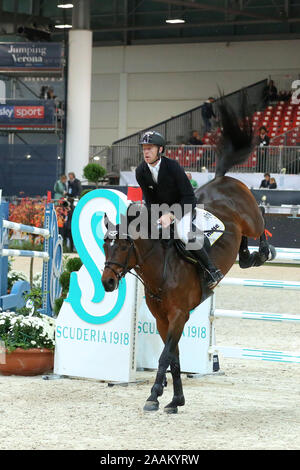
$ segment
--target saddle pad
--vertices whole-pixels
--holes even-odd
[[[196,207],[196,214],[193,220],[193,222],[199,230],[202,230],[208,239],[212,246],[222,235],[225,230],[225,226],[222,221],[215,216],[209,212],[201,208]]]

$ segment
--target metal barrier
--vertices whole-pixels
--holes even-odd
[[[300,174],[300,146],[270,146],[268,147],[257,147],[252,153],[244,164],[233,167],[231,172],[245,172],[250,173],[261,172],[295,174]],[[91,147],[90,152],[90,161],[96,161],[106,168],[108,172],[114,172],[129,171],[136,168],[142,160],[142,155],[140,145],[113,145],[111,148],[107,147]],[[193,146],[185,145],[168,145],[165,151],[165,155],[170,158],[175,160],[188,171],[202,172],[204,168],[209,171],[215,171],[216,162],[217,156],[215,147],[210,145]]]

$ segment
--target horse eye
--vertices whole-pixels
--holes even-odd
[[[121,251],[126,251],[127,250],[127,246],[125,245],[123,245],[119,248],[121,248]]]

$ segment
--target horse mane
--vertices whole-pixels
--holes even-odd
[[[249,109],[247,97],[245,90],[243,90],[241,94],[239,116],[237,113],[229,104],[223,96],[220,97],[218,108],[219,110],[222,130],[221,137],[217,145],[217,154],[218,154],[215,177],[223,176],[235,165],[244,163],[248,158],[253,148],[253,140],[252,121],[249,115]]]
[[[120,219],[120,224],[116,224],[116,230],[119,232],[121,226],[125,229],[128,234],[130,223],[132,222],[139,217],[142,213],[145,214],[145,218],[142,220],[146,221],[147,227],[148,232],[150,232],[150,220],[151,218],[147,208],[146,205],[140,202],[136,202],[132,201],[128,206],[127,209],[126,214],[121,214]],[[132,210],[130,212],[130,209],[134,209]]]
[[[116,229],[119,233],[121,224],[123,228],[123,230],[126,229],[126,233],[131,236],[130,230],[130,226],[131,222],[136,221],[137,223],[134,228],[134,230],[137,226],[137,230],[142,234],[142,239],[155,240],[160,240],[164,245],[168,243],[172,237],[170,238],[169,230],[173,233],[172,228],[168,229],[163,229],[157,225],[157,221],[152,219],[152,213],[144,203],[138,202],[131,202],[127,208],[126,214],[121,214],[121,223],[116,226]]]

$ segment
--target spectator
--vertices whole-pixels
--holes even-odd
[[[42,86],[40,91],[40,95],[39,98],[42,99],[47,99],[47,93],[48,87],[46,86]]]
[[[269,190],[270,189],[275,189],[277,188],[277,184],[275,178],[271,177],[273,178],[270,178]]]
[[[261,172],[265,171],[266,157],[266,149],[265,147],[269,146],[270,139],[269,138],[267,134],[267,130],[263,125],[259,130],[259,134],[257,140],[257,145],[261,148],[257,149],[257,163],[258,171]]]
[[[65,234],[65,223],[68,211],[69,205],[70,205],[66,198],[64,198],[59,201],[59,204],[57,212],[57,219],[59,231],[59,233],[62,237],[64,240]]]
[[[54,199],[57,200],[61,199],[63,197],[67,194],[67,184],[66,186],[67,179],[66,175],[61,175],[59,180],[57,180],[54,186]]]
[[[198,131],[196,130],[195,129],[192,133],[192,135],[188,143],[190,145],[203,145],[203,142],[202,142]]]
[[[274,84],[274,80],[270,80],[268,84],[264,90],[264,101],[266,105],[270,102],[279,100],[278,99],[278,94],[277,89]]]
[[[198,183],[192,178],[192,174],[190,172],[186,172],[186,174],[193,188],[193,189],[197,189],[198,187]]]
[[[209,97],[204,103],[202,107],[201,112],[204,123],[204,125],[205,133],[210,132],[212,127],[211,123],[211,119],[212,117],[216,118],[216,116],[213,110],[213,108],[212,104],[215,101],[213,97]]]
[[[265,173],[264,175],[264,179],[261,181],[260,188],[269,188],[270,182],[270,175],[269,173]]]
[[[74,248],[74,247],[71,229],[71,223],[74,210],[74,198],[70,197],[68,197],[65,207],[66,207],[66,215],[64,224],[63,237],[64,240],[66,244],[69,248],[72,253]]]
[[[288,101],[291,97],[292,93],[290,92],[288,92],[284,90],[282,91],[280,91],[278,96],[278,100],[281,101]]]
[[[267,134],[267,130],[266,127],[262,126],[259,130],[258,140],[258,144],[260,147],[264,147],[269,145],[270,140]]]
[[[68,184],[68,196],[74,198],[79,198],[80,195],[82,191],[81,182],[75,177],[75,173],[73,172],[69,172],[68,175],[69,179]]]
[[[49,87],[47,91],[47,99],[51,99],[55,100],[56,99],[56,95],[54,95],[54,91],[53,88]]]

